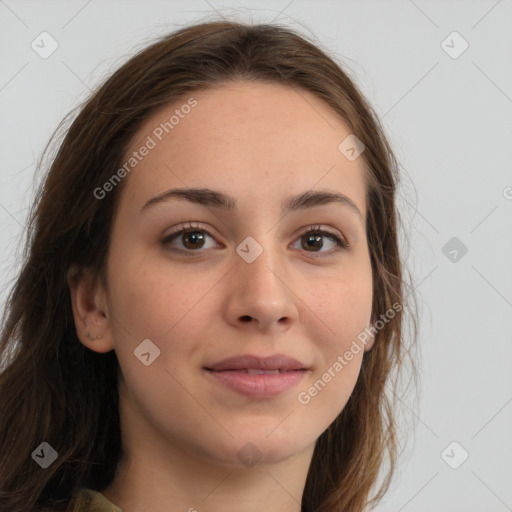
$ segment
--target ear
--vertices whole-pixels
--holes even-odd
[[[366,339],[364,347],[364,351],[367,352],[371,350],[374,344],[375,340],[375,336],[369,333],[369,330],[370,332],[372,328],[371,324],[368,328],[368,336]]]
[[[67,281],[70,291],[73,314],[77,335],[82,344],[95,352],[104,353],[114,349],[105,291],[98,278],[90,270],[72,266],[67,272]]]
[[[374,344],[375,340],[375,329],[372,320],[373,316],[373,312],[372,312],[369,319],[367,328],[365,331],[366,337],[364,343],[364,352],[367,352],[371,350]]]

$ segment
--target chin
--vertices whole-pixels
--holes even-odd
[[[236,435],[231,439],[222,445],[217,445],[215,452],[216,463],[231,467],[242,468],[260,468],[277,464],[287,460],[297,455],[307,448],[310,443],[302,439],[293,439],[285,432],[283,436],[276,435],[274,438],[275,432],[269,435],[272,429],[267,429],[263,432],[255,432],[253,428],[252,434],[248,433],[244,436]]]

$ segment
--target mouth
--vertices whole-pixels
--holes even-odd
[[[292,370],[280,369],[264,370],[256,368],[217,370],[203,368],[204,372],[206,376],[210,381],[215,383],[225,390],[253,399],[269,399],[281,395],[297,386],[303,379],[309,370],[304,369]]]
[[[298,385],[310,369],[300,361],[284,354],[276,354],[266,357],[247,354],[225,359],[214,364],[203,367],[204,372],[208,379],[218,384],[223,388],[251,398],[269,398],[278,396]]]
[[[254,372],[265,372],[282,373],[294,370],[307,370],[306,365],[296,359],[284,354],[275,354],[271,356],[261,356],[246,354],[244,355],[234,356],[205,367],[205,369],[213,371],[243,371],[247,373],[258,374]]]
[[[289,372],[300,371],[306,371],[306,369],[293,370],[283,369],[278,369],[264,370],[260,368],[231,369],[221,370],[215,370],[208,368],[203,368],[206,370],[212,372],[233,372],[252,375],[276,375],[285,373]]]
[[[224,388],[238,394],[253,398],[268,398],[275,397],[282,394],[298,385],[308,371],[305,370],[294,370],[282,372],[277,371],[272,373],[265,372],[256,374],[241,370],[231,370],[217,371],[207,370],[206,373],[214,381]]]

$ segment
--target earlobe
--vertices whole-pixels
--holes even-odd
[[[364,352],[367,352],[371,350],[373,346],[375,341],[376,331],[374,325],[372,321],[373,315],[373,313],[372,313],[368,322],[368,326],[365,330],[365,335],[366,333],[364,344]]]
[[[110,327],[108,311],[106,305],[105,294],[103,288],[99,283],[99,279],[88,269],[80,268],[73,266],[68,270],[67,278],[76,330],[80,342],[92,350],[101,353],[108,352],[114,348]]]
[[[365,344],[364,351],[367,352],[371,350],[374,344],[375,338],[375,336],[370,334],[365,342]],[[371,329],[371,325],[368,329],[369,330]]]

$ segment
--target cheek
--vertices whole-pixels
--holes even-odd
[[[125,375],[135,369],[137,374],[145,369],[166,369],[173,374],[182,372],[183,361],[195,361],[196,353],[200,347],[200,341],[209,327],[209,320],[213,312],[210,308],[216,307],[208,299],[208,295],[220,278],[216,275],[199,274],[191,268],[187,269],[173,267],[164,257],[152,258],[136,251],[129,252],[128,248],[119,247],[113,249],[109,267],[109,308],[112,318],[111,326],[115,349],[120,364]],[[151,344],[146,343],[158,356],[150,366],[144,368],[134,353],[144,340],[150,339]],[[160,386],[157,379],[154,383],[157,390]],[[151,385],[149,381],[144,383],[144,388]]]
[[[128,247],[119,246],[113,250],[109,262],[109,283],[111,311],[115,321],[121,325],[133,338],[162,338],[184,319],[211,287],[206,279],[198,279],[191,270],[187,271],[179,270],[162,256],[151,257],[148,251],[144,252],[132,250]]]
[[[320,292],[309,294],[309,306],[314,314],[308,328],[310,339],[316,340],[320,358],[315,373],[308,383],[309,387],[301,387],[302,394],[297,397],[298,403],[322,417],[327,425],[334,420],[349,399],[359,375],[364,352],[360,336],[368,326],[371,318],[373,287],[371,266],[369,257],[363,257],[348,270],[334,275],[319,288]]]
[[[368,327],[371,317],[373,293],[373,285],[371,265],[368,257],[363,257],[358,262],[320,282],[314,291],[307,287],[303,287],[303,297],[307,297],[306,301],[308,308],[313,314],[309,323],[311,339],[320,339],[324,347],[324,351],[331,359],[347,349],[355,338]]]
[[[320,318],[312,327],[317,327],[316,332],[310,331],[311,339],[316,340],[319,358],[314,372],[305,384],[298,389],[296,400],[298,409],[304,416],[306,424],[309,418],[316,418],[311,424],[312,428],[324,430],[330,425],[345,407],[354,389],[360,372],[364,351],[362,343],[358,337],[368,325],[372,306],[371,280],[366,284],[359,282],[361,286],[333,287],[323,298],[328,307],[318,307],[316,312]]]

